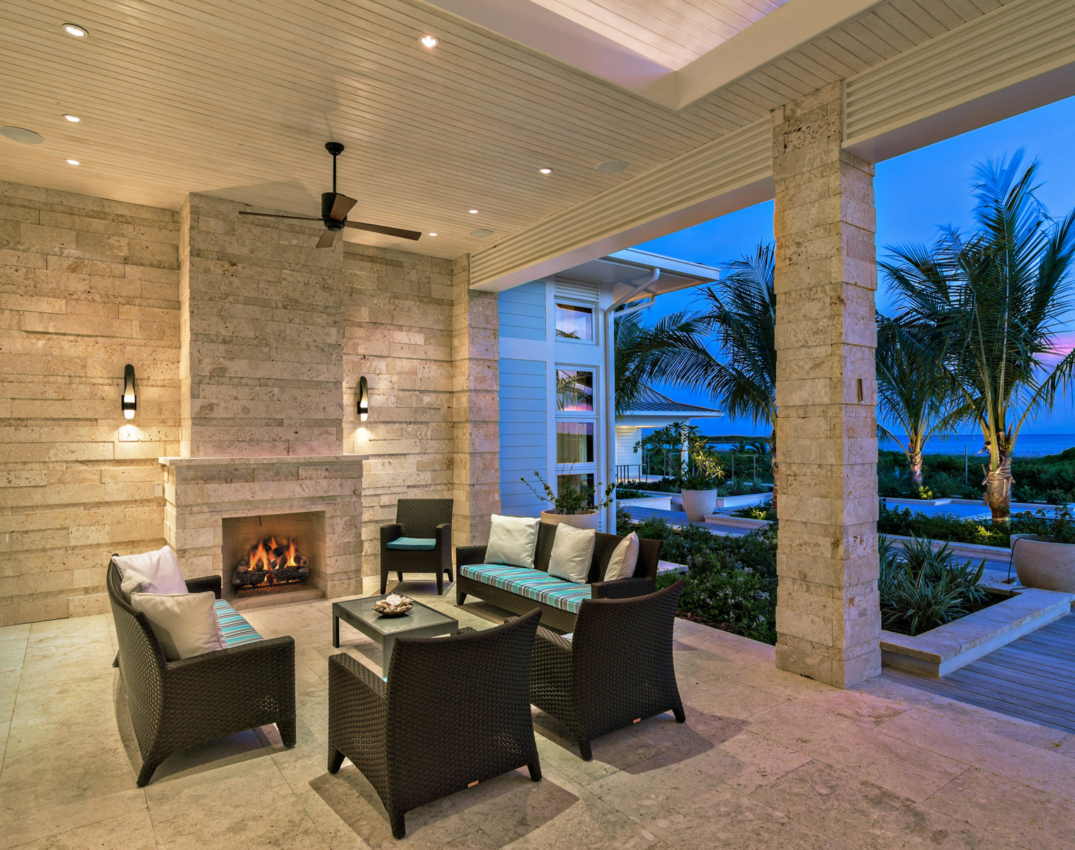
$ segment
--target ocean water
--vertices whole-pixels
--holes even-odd
[[[1021,434],[1016,442],[1015,457],[1034,457],[1057,454],[1075,445],[1075,434],[1052,434],[1048,435],[1028,434]],[[981,451],[984,458],[982,435],[947,435],[931,438],[926,445],[926,454],[942,454],[961,455],[966,451],[972,458]],[[879,448],[883,450],[899,450],[898,444],[886,437],[880,441]]]

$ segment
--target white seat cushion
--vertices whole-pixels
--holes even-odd
[[[612,554],[604,575],[604,581],[611,581],[620,579],[631,578],[634,574],[637,563],[639,548],[638,538],[636,532],[630,532],[617,546]]]
[[[584,584],[587,580],[596,540],[596,530],[576,528],[563,523],[557,525],[548,570],[550,576],[558,577],[576,584]]]
[[[178,564],[176,553],[167,545],[158,550],[135,555],[117,556],[113,559],[121,575],[121,580],[133,576],[142,587],[142,593],[169,594],[187,594],[187,588]]]
[[[224,648],[215,611],[215,593],[208,591],[199,593],[163,594],[135,592],[131,594],[131,607],[146,615],[167,661],[176,661]]]
[[[540,520],[536,518],[504,516],[497,514],[492,514],[490,535],[485,561],[490,564],[533,568],[536,550]]]

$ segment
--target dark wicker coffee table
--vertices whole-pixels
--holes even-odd
[[[454,634],[458,629],[458,621],[416,601],[408,614],[400,617],[383,617],[372,609],[372,605],[386,596],[375,596],[333,603],[332,610],[333,646],[339,648],[339,624],[341,620],[375,641],[383,647],[383,674],[387,675],[392,650],[397,637],[429,637]]]

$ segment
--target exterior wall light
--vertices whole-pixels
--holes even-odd
[[[124,382],[124,387],[121,404],[121,408],[123,412],[124,418],[129,420],[134,418],[137,404],[135,381],[135,370],[132,364],[125,365]]]
[[[357,411],[359,415],[360,421],[367,421],[369,413],[369,393],[367,380],[364,376],[359,379],[358,392]]]

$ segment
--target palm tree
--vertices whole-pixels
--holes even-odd
[[[1011,462],[1020,430],[1037,412],[1052,408],[1058,393],[1072,388],[1075,371],[1075,350],[1055,360],[1056,338],[1070,306],[1072,260],[1075,253],[1075,210],[1059,220],[1051,219],[1036,196],[1036,162],[1021,172],[1022,153],[1009,160],[979,165],[976,171],[976,232],[965,239],[955,228],[946,228],[932,247],[914,246],[892,250],[891,260],[880,265],[897,291],[905,321],[935,326],[942,346],[938,352],[958,394],[960,413],[979,427],[990,457],[984,482],[986,502],[996,522],[1010,519]]]
[[[756,424],[763,423],[770,428],[770,444],[775,447],[777,424],[775,397],[776,369],[775,331],[775,250],[772,244],[760,243],[755,252],[727,265],[720,281],[702,290],[703,307],[697,311],[672,314],[657,322],[651,329],[641,332],[635,345],[647,352],[641,371],[647,379],[706,393],[731,416],[751,419]],[[777,498],[775,482],[776,464],[773,460],[774,488],[772,505],[775,512]]]
[[[640,313],[632,313],[614,322],[615,366],[615,395],[616,413],[621,414],[632,408],[645,385],[645,374],[647,365],[657,352],[640,344],[645,333]]]
[[[914,486],[919,489],[923,483],[922,469],[924,448],[929,437],[952,426],[954,410],[951,381],[937,353],[937,330],[929,326],[911,326],[902,321],[877,314],[876,370],[879,416],[878,431],[895,442],[906,457]],[[895,432],[882,423],[886,420],[896,427]]]

